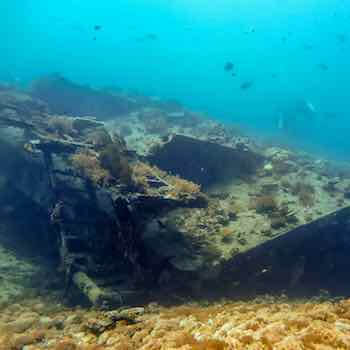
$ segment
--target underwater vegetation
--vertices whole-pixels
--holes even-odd
[[[315,188],[311,184],[299,181],[292,185],[291,189],[291,193],[299,198],[300,203],[305,207],[311,207],[314,205],[315,199]]]
[[[113,179],[125,185],[133,185],[137,187],[139,191],[149,194],[157,194],[161,193],[165,194],[171,198],[181,198],[188,195],[193,196],[199,195],[201,191],[201,187],[193,182],[171,175],[155,166],[139,161],[132,163],[124,156],[117,144],[109,144],[98,153],[92,150],[86,149],[77,152],[70,157],[72,164],[80,173],[88,178],[96,185],[107,186],[113,183]]]
[[[186,334],[186,333],[182,336],[177,338],[175,342],[175,344],[177,348],[181,348],[183,346],[191,350],[226,350],[230,349],[230,348],[229,344],[221,340],[214,339],[202,340],[197,340],[190,334]]]
[[[298,220],[294,213],[290,211],[289,206],[285,203],[278,203],[277,195],[271,194],[265,194],[251,199],[250,208],[255,210],[257,213],[266,215],[266,216],[270,221],[271,228],[276,230],[284,227],[290,224],[297,224]]]
[[[90,132],[86,135],[86,142],[92,145],[93,145],[96,150],[100,151],[107,146],[113,143],[111,136],[108,133],[105,129],[99,129],[94,131]]]
[[[259,196],[252,200],[252,207],[255,208],[256,212],[259,213],[270,213],[277,210],[278,209],[278,205],[277,201],[275,197],[271,195],[262,195],[264,196]]]
[[[94,183],[100,185],[104,185],[111,175],[107,169],[103,168],[98,157],[96,153],[90,150],[83,150],[71,155],[71,159],[73,166],[77,168],[80,173],[90,179]]]
[[[100,185],[106,185],[114,179],[125,185],[130,185],[132,182],[132,168],[130,167],[128,159],[124,156],[118,144],[106,142],[109,138],[106,139],[104,133],[94,134],[95,145],[100,146],[99,153],[91,149],[85,149],[78,151],[70,157],[73,166],[75,166],[82,174],[91,179],[93,183]]]
[[[65,116],[54,116],[50,118],[47,120],[48,131],[54,133],[58,137],[62,137],[66,135],[73,136],[77,133],[77,131],[74,127],[74,118],[70,118]]]
[[[117,179],[122,183],[126,185],[130,185],[132,181],[132,170],[126,157],[122,153],[119,146],[116,144],[109,144],[100,152],[99,159],[102,167],[108,170],[111,175],[112,176]]]
[[[133,178],[135,184],[141,187],[144,192],[152,193],[152,188],[163,187],[161,186],[167,187],[167,195],[174,198],[177,198],[187,194],[192,195],[197,195],[200,193],[201,189],[200,185],[196,184],[195,183],[181,178],[177,176],[170,175],[166,172],[160,169],[156,166],[152,166],[146,163],[138,161],[132,166]]]
[[[162,111],[158,109],[154,108],[149,108],[144,110],[142,114],[139,117],[141,121],[143,121],[145,125],[145,129],[147,133],[155,134],[164,135],[168,132],[169,128],[169,121],[167,115]]]

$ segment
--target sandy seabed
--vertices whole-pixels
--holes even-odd
[[[161,306],[156,303],[151,303],[144,306],[107,312],[90,309],[68,308],[56,301],[36,298],[5,306],[0,313],[0,350],[37,350],[42,349],[65,350],[100,350],[104,349],[121,350],[142,349],[142,350],[205,349],[256,350],[260,349],[283,350],[295,350],[304,349],[311,350],[350,349],[350,299],[322,302],[286,302],[274,301],[232,302],[228,301],[202,306],[195,303],[169,307]]]

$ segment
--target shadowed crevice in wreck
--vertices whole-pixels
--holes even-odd
[[[212,142],[192,138],[187,136],[179,135],[175,135],[161,146],[155,148],[149,158],[150,162],[167,171],[179,175],[184,178],[199,184],[206,189],[213,185],[232,181],[232,179],[246,179],[255,175],[259,167],[263,164],[264,158],[261,154],[253,151],[244,144],[238,141],[234,148]]]

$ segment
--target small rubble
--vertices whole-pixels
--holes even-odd
[[[254,349],[303,349],[307,350],[320,349],[350,349],[349,331],[350,327],[350,303],[348,299],[322,301],[321,298],[309,301],[290,301],[282,295],[278,297],[267,296],[247,302],[223,300],[210,305],[201,305],[197,303],[188,303],[176,306],[165,307],[152,302],[141,308],[141,307],[111,311],[107,313],[99,311],[66,308],[52,300],[28,299],[24,304],[14,304],[3,309],[0,315],[0,350],[21,349],[31,350],[38,349],[73,349],[77,350],[108,349],[114,350],[135,349],[145,350],[156,349],[162,350],[177,349],[187,350],[192,349],[233,349],[237,350]]]

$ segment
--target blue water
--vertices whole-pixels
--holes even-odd
[[[97,87],[116,85],[125,88],[136,89],[146,94],[179,100],[190,108],[204,112],[222,121],[241,124],[250,129],[265,135],[276,135],[308,149],[335,157],[347,159],[350,147],[349,94],[350,72],[350,3],[346,0],[238,0],[62,0],[58,1],[36,0],[0,0],[1,63],[0,68],[0,80],[25,84],[43,74],[57,72],[77,82]],[[276,117],[280,110],[287,110],[299,98],[311,103],[315,111],[312,119],[306,118],[298,121],[297,131],[292,137],[281,134],[277,128]],[[235,78],[223,69],[227,61],[234,63]],[[243,91],[239,86],[246,81],[253,81],[252,87]],[[94,30],[94,25],[101,25],[101,30]],[[320,64],[326,65],[327,70],[321,68]]]

